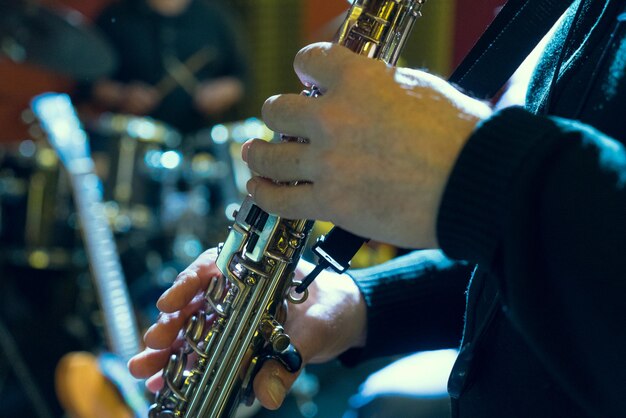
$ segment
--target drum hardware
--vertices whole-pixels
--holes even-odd
[[[78,230],[66,172],[62,169],[54,152],[43,142],[36,129],[30,129],[36,139],[21,141],[15,149],[6,150],[0,171],[0,201],[2,226],[0,230],[0,244],[3,248],[2,257],[5,261],[13,265],[26,266],[36,269],[61,269],[85,265],[84,252],[78,246]]]
[[[224,216],[229,222],[233,220],[232,214],[238,207],[241,200],[247,193],[245,185],[251,175],[247,165],[241,158],[241,145],[250,138],[259,138],[269,141],[274,138],[274,134],[259,118],[251,117],[243,120],[214,125],[212,128],[198,132],[192,139],[191,156],[187,157],[188,165],[185,173],[186,177],[191,184],[216,184],[219,197],[217,204],[220,210],[220,216]]]
[[[104,204],[104,211],[110,225],[115,232],[121,234],[125,234],[131,232],[132,229],[144,230],[150,227],[151,223],[154,222],[154,218],[149,207],[142,205],[135,205],[128,210],[124,211],[116,201],[109,201]]]
[[[172,255],[176,261],[187,264],[195,259],[205,247],[214,245],[226,237],[227,225],[231,221],[233,213],[238,209],[241,198],[245,193],[245,182],[250,176],[249,170],[240,157],[241,144],[251,137],[263,138],[270,141],[274,133],[258,118],[249,118],[244,120],[216,125],[212,128],[199,131],[186,138],[181,178],[185,181],[184,190],[176,190],[164,196],[162,219],[165,229],[172,230]],[[239,189],[235,180],[236,176],[242,184]],[[236,165],[240,172],[237,176],[233,173]]]
[[[176,148],[180,145],[181,137],[177,131],[167,125],[152,118],[118,114],[107,113],[102,115],[89,125],[92,134],[92,146],[98,174],[104,184],[104,188],[107,214],[115,231],[119,233],[126,233],[131,231],[156,232],[160,227],[164,194],[179,179],[183,156]]]
[[[149,117],[142,117],[123,114],[103,113],[90,127],[103,135],[127,135],[132,138],[145,142],[153,142],[164,145],[169,148],[175,148],[180,145],[182,138],[180,134],[175,129],[164,123]]]

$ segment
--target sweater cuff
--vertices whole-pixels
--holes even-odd
[[[440,205],[437,222],[437,235],[440,246],[449,257],[486,265],[490,265],[496,252],[501,238],[506,215],[509,211],[510,195],[516,175],[536,146],[543,145],[558,128],[554,122],[547,118],[535,115],[519,107],[510,107],[495,113],[488,119],[480,123],[463,148],[449,177]]]
[[[346,365],[352,365],[370,358],[393,355],[422,350],[457,347],[460,341],[465,307],[465,291],[473,267],[465,263],[451,260],[440,251],[434,250],[425,250],[411,253],[377,266],[348,272],[359,288],[367,306],[367,339],[365,348],[349,350],[339,358]]]

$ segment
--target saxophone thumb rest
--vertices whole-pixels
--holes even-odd
[[[317,255],[317,265],[303,280],[295,289],[295,293],[303,293],[306,289],[323,270],[330,268],[338,273],[344,273],[350,266],[350,261],[356,254],[364,243],[368,242],[369,238],[364,238],[349,232],[339,227],[333,227],[326,235],[320,236],[312,248],[312,252]]]

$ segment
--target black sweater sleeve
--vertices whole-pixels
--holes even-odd
[[[465,304],[465,291],[469,281],[473,267],[466,263],[449,259],[441,251],[425,250],[411,253],[375,267],[350,271],[365,298],[367,309],[368,330],[366,348],[348,351],[340,359],[347,365],[353,365],[361,361],[380,356],[401,354],[423,350],[458,347],[462,332]]]
[[[591,413],[612,416],[623,408],[622,398],[626,388],[626,362],[623,355],[626,344],[626,304],[623,300],[626,294],[626,152],[620,143],[585,125],[569,120],[534,115],[520,108],[510,108],[500,112],[479,127],[463,149],[445,191],[438,219],[438,238],[448,256],[478,263],[498,281],[506,314],[557,381]]]

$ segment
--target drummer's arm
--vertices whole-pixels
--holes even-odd
[[[103,79],[98,81],[93,85],[91,94],[94,101],[100,106],[112,111],[140,115],[144,115],[148,113],[158,105],[160,98],[156,89],[142,82],[133,82],[126,84],[108,79]]]
[[[198,87],[194,98],[196,106],[201,112],[209,116],[218,116],[222,113],[228,110],[242,98],[244,93],[244,84],[239,78],[231,76],[226,76],[202,82]]]

